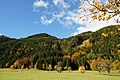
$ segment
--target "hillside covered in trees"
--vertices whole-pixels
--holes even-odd
[[[86,69],[93,69],[93,65],[94,60],[100,60],[100,58],[105,60],[109,60],[113,63],[115,64],[114,61],[116,61],[120,62],[120,25],[115,25],[111,26],[108,26],[99,30],[95,32],[85,32],[81,34],[67,38],[59,39],[57,37],[44,33],[26,37],[27,38],[15,39],[9,38],[4,36],[0,36],[0,68],[5,68],[9,67],[17,60],[27,58],[29,59],[31,63],[31,67],[35,67],[38,69],[46,69],[47,65],[50,64],[51,64],[52,68],[60,61],[62,62],[62,68],[64,69],[65,66],[71,66],[72,69],[79,69],[77,68],[81,65],[84,65]]]

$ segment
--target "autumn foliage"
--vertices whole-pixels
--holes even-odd
[[[84,73],[85,71],[85,67],[84,66],[80,66],[78,70],[79,72]]]
[[[80,15],[80,19],[84,17],[91,18],[94,20],[100,20],[98,21],[104,20],[108,20],[116,16],[118,16],[118,17],[115,21],[117,22],[115,23],[120,23],[119,19],[120,15],[120,1],[118,0],[109,0],[100,2],[99,0],[86,0],[82,2],[82,5],[80,9],[81,9],[81,12],[82,10],[85,14],[81,16]],[[88,6],[89,4],[89,8]]]
[[[26,57],[22,59],[19,61],[22,63],[30,63],[30,62],[29,58]]]
[[[19,59],[15,61],[13,65],[11,65],[11,68],[13,69],[16,68],[14,69],[19,69],[23,67],[23,68],[27,68],[25,67],[29,68],[30,64],[30,62],[29,58],[25,57],[26,58]]]

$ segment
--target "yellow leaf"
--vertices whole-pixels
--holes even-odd
[[[119,54],[120,52],[120,50],[116,50],[118,51]]]
[[[97,2],[95,2],[95,5],[98,6],[100,4],[97,0]]]
[[[89,9],[90,13],[91,12],[95,11],[93,9]]]
[[[100,10],[101,12],[103,10],[102,6],[99,5],[98,7]]]
[[[81,3],[84,4],[84,2]]]
[[[117,29],[120,31],[120,28]]]
[[[100,22],[101,18],[101,15],[98,15],[98,19]]]
[[[109,34],[102,33],[103,36],[107,37],[108,35]]]
[[[106,15],[106,20],[109,20],[111,17],[111,15],[107,16]]]
[[[95,15],[91,17],[94,19],[92,20],[96,20],[97,18],[97,16]]]

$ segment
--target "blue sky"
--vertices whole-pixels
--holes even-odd
[[[90,27],[94,24],[99,25],[97,24],[101,24],[98,22],[89,24],[91,23],[87,22],[85,23],[81,22],[78,22],[78,20],[80,13],[79,9],[81,0],[0,0],[0,33],[1,35],[5,35],[9,37],[18,38],[23,38],[34,34],[43,33],[47,33],[51,35],[55,36],[59,38],[63,38],[68,37],[87,31],[91,30],[94,31],[99,29],[101,28],[100,26],[102,25],[95,27]]]

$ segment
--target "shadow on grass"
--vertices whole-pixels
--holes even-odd
[[[120,74],[112,74],[109,76],[116,76],[120,77]]]
[[[120,74],[109,74],[105,73],[107,74],[101,74],[103,75],[112,76],[116,76],[120,77]]]

